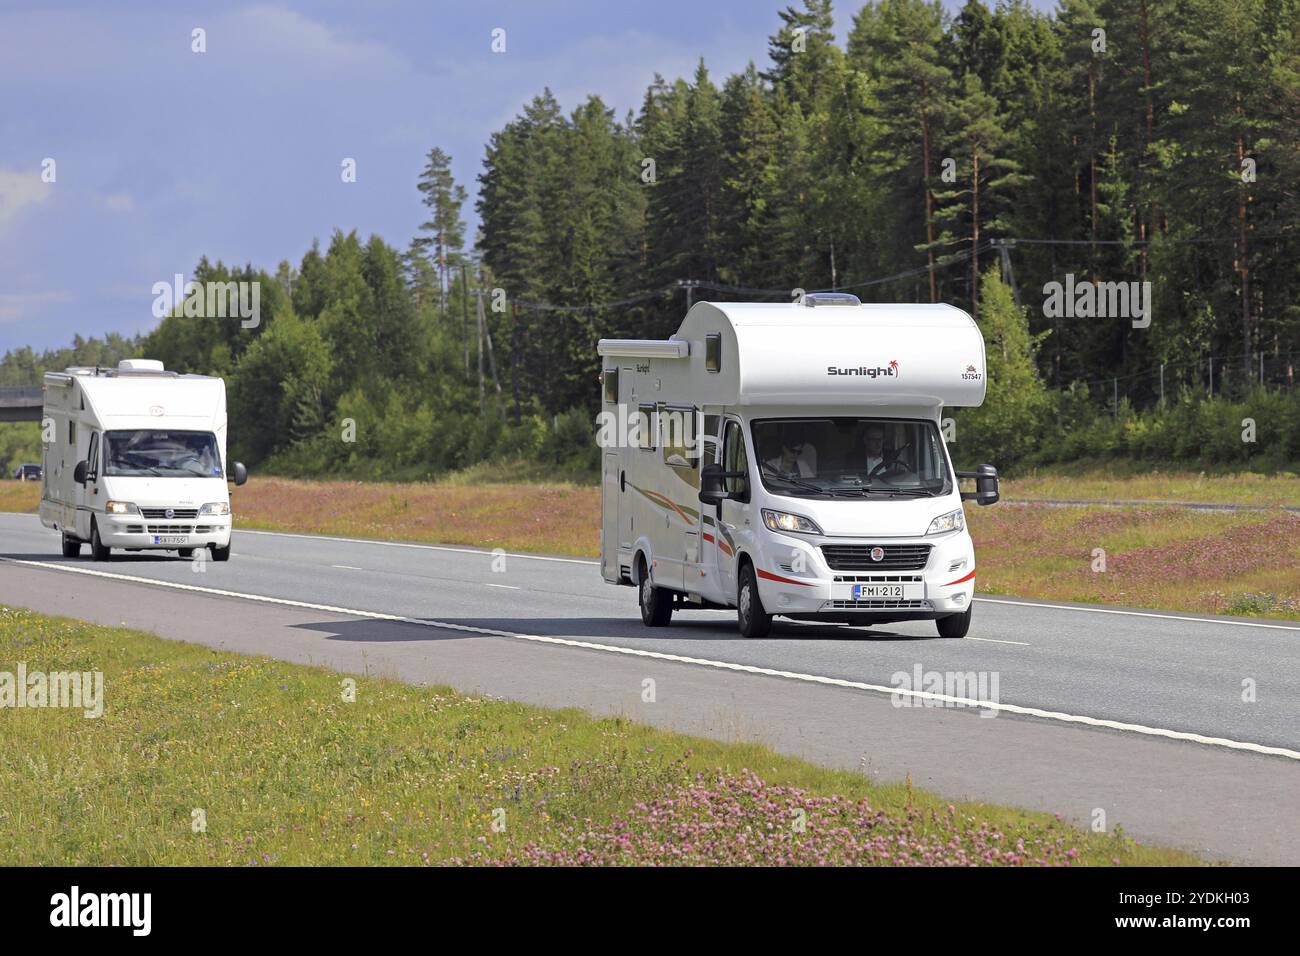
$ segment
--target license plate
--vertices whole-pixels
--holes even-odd
[[[184,545],[188,543],[189,537],[185,535],[169,536],[156,536],[153,537],[153,543],[157,545]]]
[[[899,600],[920,598],[921,587],[917,585],[889,584],[855,584],[853,588],[852,596],[854,600],[887,599]]]

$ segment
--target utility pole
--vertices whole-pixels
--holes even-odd
[[[464,358],[464,373],[468,378],[469,370],[469,343],[468,306],[467,263],[463,262],[461,271],[462,287],[462,306],[463,328]]]
[[[476,289],[476,311],[478,344],[477,345],[477,365],[479,392],[479,400],[480,416],[483,412],[485,403],[484,359],[484,327],[482,301],[483,289]]]
[[[499,413],[504,420],[505,414],[504,402],[496,365],[490,332],[487,325],[485,308],[483,301],[488,290],[480,288],[476,292],[476,311],[479,335],[479,364],[480,412],[484,410],[484,396],[483,353],[485,344]]]

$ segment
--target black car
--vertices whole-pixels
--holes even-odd
[[[42,477],[42,465],[33,463],[25,463],[19,465],[15,470],[13,477],[17,480],[23,481],[32,480],[40,480]]]

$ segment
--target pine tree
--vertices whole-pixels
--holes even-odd
[[[445,311],[450,269],[455,266],[464,243],[464,223],[461,217],[461,210],[467,197],[465,189],[456,183],[450,169],[451,159],[442,149],[435,147],[429,151],[425,168],[420,175],[417,186],[430,217],[420,227],[422,235],[413,240],[413,248],[432,256],[438,272],[440,309]]]

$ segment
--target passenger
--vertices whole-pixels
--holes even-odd
[[[784,430],[781,437],[781,450],[778,456],[768,459],[764,463],[768,470],[784,477],[811,477],[816,475],[816,448],[804,441],[794,430]]]

